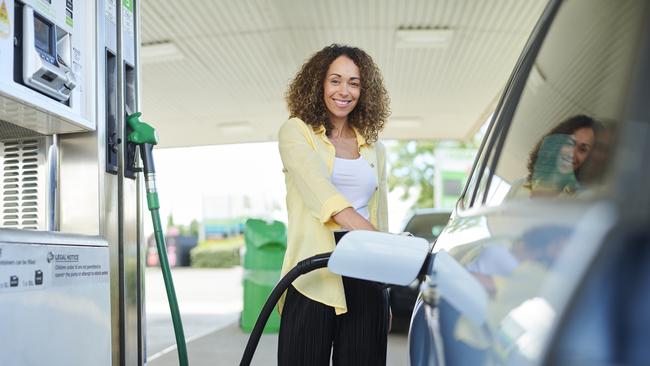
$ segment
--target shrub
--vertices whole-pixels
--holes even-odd
[[[239,252],[241,246],[241,242],[237,243],[222,244],[208,245],[200,245],[192,249],[190,253],[191,259],[191,266],[198,268],[227,268],[239,265],[241,261]]]

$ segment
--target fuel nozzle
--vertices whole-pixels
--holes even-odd
[[[127,138],[129,142],[139,146],[140,150],[140,154],[143,162],[143,169],[145,180],[147,205],[151,213],[155,239],[164,281],[170,307],[176,340],[178,352],[179,366],[188,366],[188,361],[187,350],[184,333],[177,300],[167,256],[167,250],[159,213],[159,203],[155,179],[155,171],[152,151],[154,145],[158,144],[158,136],[155,129],[146,123],[140,120],[141,112],[137,112],[127,116],[126,122],[132,131],[128,134]],[[126,107],[127,113],[130,112]]]
[[[155,177],[155,169],[152,150],[154,145],[158,144],[158,136],[156,130],[148,124],[140,120],[141,112],[137,112],[127,116],[127,123],[132,130],[127,137],[129,142],[139,146],[140,150],[140,154],[143,162],[143,170],[145,177],[145,182],[147,194],[148,209],[158,209],[159,205]]]
[[[148,124],[140,120],[141,112],[137,112],[127,116],[127,123],[132,130],[132,131],[128,136],[128,141],[137,145],[140,147],[140,152],[143,163],[145,175],[155,174],[155,169],[152,152],[153,146],[158,143],[158,135],[155,129]]]

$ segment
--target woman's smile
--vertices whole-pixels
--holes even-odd
[[[343,108],[347,107],[352,101],[350,100],[345,100],[333,98],[334,102],[335,102],[336,106]]]

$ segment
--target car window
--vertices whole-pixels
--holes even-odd
[[[493,116],[487,127],[486,133],[473,168],[461,200],[462,208],[468,208],[472,206],[473,202],[473,197],[478,190],[478,186],[481,182],[481,178],[485,175],[483,170],[480,169],[485,165],[485,160],[489,151],[491,150],[486,142],[491,140],[494,136],[494,125]]]
[[[534,62],[513,118],[494,173],[488,185],[482,180],[482,188],[490,187],[483,198],[487,205],[498,205],[508,200],[553,199],[558,200],[595,198],[602,194],[616,142],[616,136],[619,129],[634,66],[643,20],[641,8],[647,5],[644,1],[569,0],[563,4]]]
[[[449,220],[450,212],[416,212],[409,220],[402,231],[408,232],[417,237],[425,238],[429,241],[433,241],[440,233]]]
[[[479,172],[479,168],[484,157],[483,157],[485,149],[483,149],[479,154],[478,158],[475,164],[471,175],[468,180],[464,193],[460,201],[462,208],[469,208],[471,204],[471,200],[474,193],[474,188],[478,183]]]

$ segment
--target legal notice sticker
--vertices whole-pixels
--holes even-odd
[[[23,244],[6,244],[0,243],[0,293],[23,291],[31,291],[53,287],[95,283],[109,281],[108,249],[104,247],[85,247]]]
[[[113,23],[116,24],[116,1],[114,0],[109,0],[105,2],[105,15],[108,20]]]

